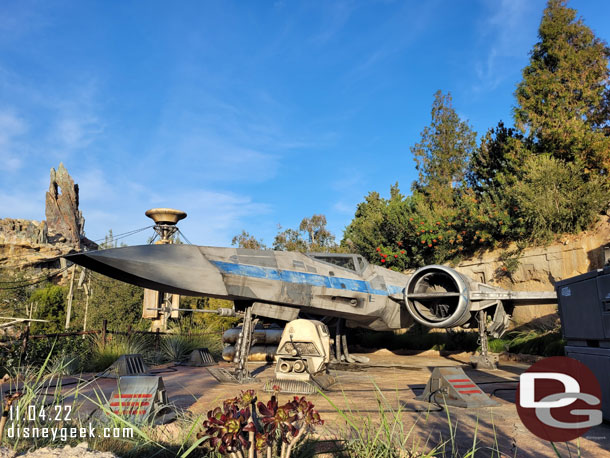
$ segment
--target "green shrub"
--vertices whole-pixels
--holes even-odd
[[[517,206],[516,210],[523,220],[524,225],[532,240],[550,240],[557,234],[578,232],[590,226],[597,218],[601,210],[605,208],[610,200],[607,177],[586,174],[583,169],[575,163],[561,161],[547,156],[531,156],[524,164],[523,179],[517,182],[511,190]]]
[[[496,353],[500,353],[504,352],[509,351],[509,341],[504,339],[491,339],[488,341],[488,345],[489,351]]]
[[[160,349],[161,347],[161,352],[166,361],[173,361],[178,362],[186,360],[192,351],[203,346],[199,338],[186,335],[177,334],[177,335],[164,336],[161,342]]]
[[[71,355],[79,355],[80,359],[85,359],[91,350],[90,339],[83,339],[82,336],[70,336],[47,339],[29,339],[27,347],[27,352],[23,361],[29,365],[38,366],[42,365],[52,350],[52,357],[59,357],[59,355],[68,356],[69,360]]]
[[[550,356],[563,356],[565,343],[562,337],[560,328],[548,331],[544,331],[529,329],[529,330],[509,332],[503,339],[489,339],[489,351],[501,353],[507,351],[511,353],[519,353],[549,357]]]
[[[40,322],[33,322],[31,325],[31,334],[44,333],[50,333],[59,332],[63,329],[65,322],[65,302],[66,288],[52,284],[36,290],[31,294],[29,300],[37,306],[36,318],[41,319],[48,320],[48,323]]]

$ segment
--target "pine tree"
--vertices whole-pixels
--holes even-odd
[[[419,174],[419,180],[413,184],[413,190],[422,192],[438,203],[448,204],[453,194],[452,190],[462,181],[468,160],[476,145],[476,134],[466,122],[461,120],[453,108],[451,94],[444,95],[441,91],[436,91],[431,113],[431,124],[425,127],[421,134],[421,141],[412,147],[411,151],[414,156]]]
[[[501,120],[495,128],[491,129],[483,136],[479,147],[475,150],[470,159],[467,175],[469,185],[479,194],[490,192],[502,192],[507,186],[512,184],[519,179],[524,162],[530,154],[531,145],[525,140],[520,132],[512,128],[507,128]]]
[[[514,109],[516,127],[534,142],[536,153],[546,153],[565,161],[576,161],[589,170],[610,170],[610,139],[607,134],[610,119],[608,113],[610,72],[608,68],[609,48],[580,19],[576,19],[576,10],[567,7],[565,0],[549,0],[539,27],[539,40],[531,52],[530,64],[523,69],[523,78],[516,91],[517,105]]]

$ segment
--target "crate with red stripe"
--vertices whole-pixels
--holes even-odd
[[[112,392],[108,402],[110,411],[130,422],[137,423],[150,422],[152,418],[167,414],[169,410],[167,395],[163,381],[160,376],[123,376],[118,379],[116,390]]]
[[[429,380],[422,394],[415,398],[418,400],[437,403],[441,406],[445,404],[451,406],[470,408],[483,407],[492,407],[500,405],[497,401],[493,400],[470,379],[460,367],[437,367],[433,371]]]

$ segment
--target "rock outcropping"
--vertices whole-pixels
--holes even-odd
[[[52,167],[50,174],[50,185],[49,190],[46,194],[45,213],[49,236],[51,240],[67,243],[73,245],[77,248],[80,248],[81,240],[84,236],[84,223],[85,221],[79,208],[79,188],[77,183],[76,185],[61,162],[56,172]]]
[[[0,267],[13,267],[16,271],[32,267],[41,268],[54,268],[59,266],[58,257],[76,250],[73,245],[62,243],[49,243],[47,236],[47,226],[45,221],[40,222],[29,220],[7,218],[0,220]]]
[[[84,236],[84,219],[79,208],[79,190],[62,163],[57,170],[51,168],[49,190],[46,194],[46,202],[45,209],[46,221],[40,221],[8,218],[0,219],[0,266],[22,270],[34,267],[40,269],[59,267],[63,261],[58,257],[83,249],[97,249],[97,245]]]

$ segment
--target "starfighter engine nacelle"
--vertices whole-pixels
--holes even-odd
[[[416,321],[428,327],[437,328],[450,328],[463,325],[471,319],[471,302],[469,298],[469,288],[471,280],[451,268],[438,265],[432,265],[418,269],[410,278],[405,289],[405,303],[410,314]]]

